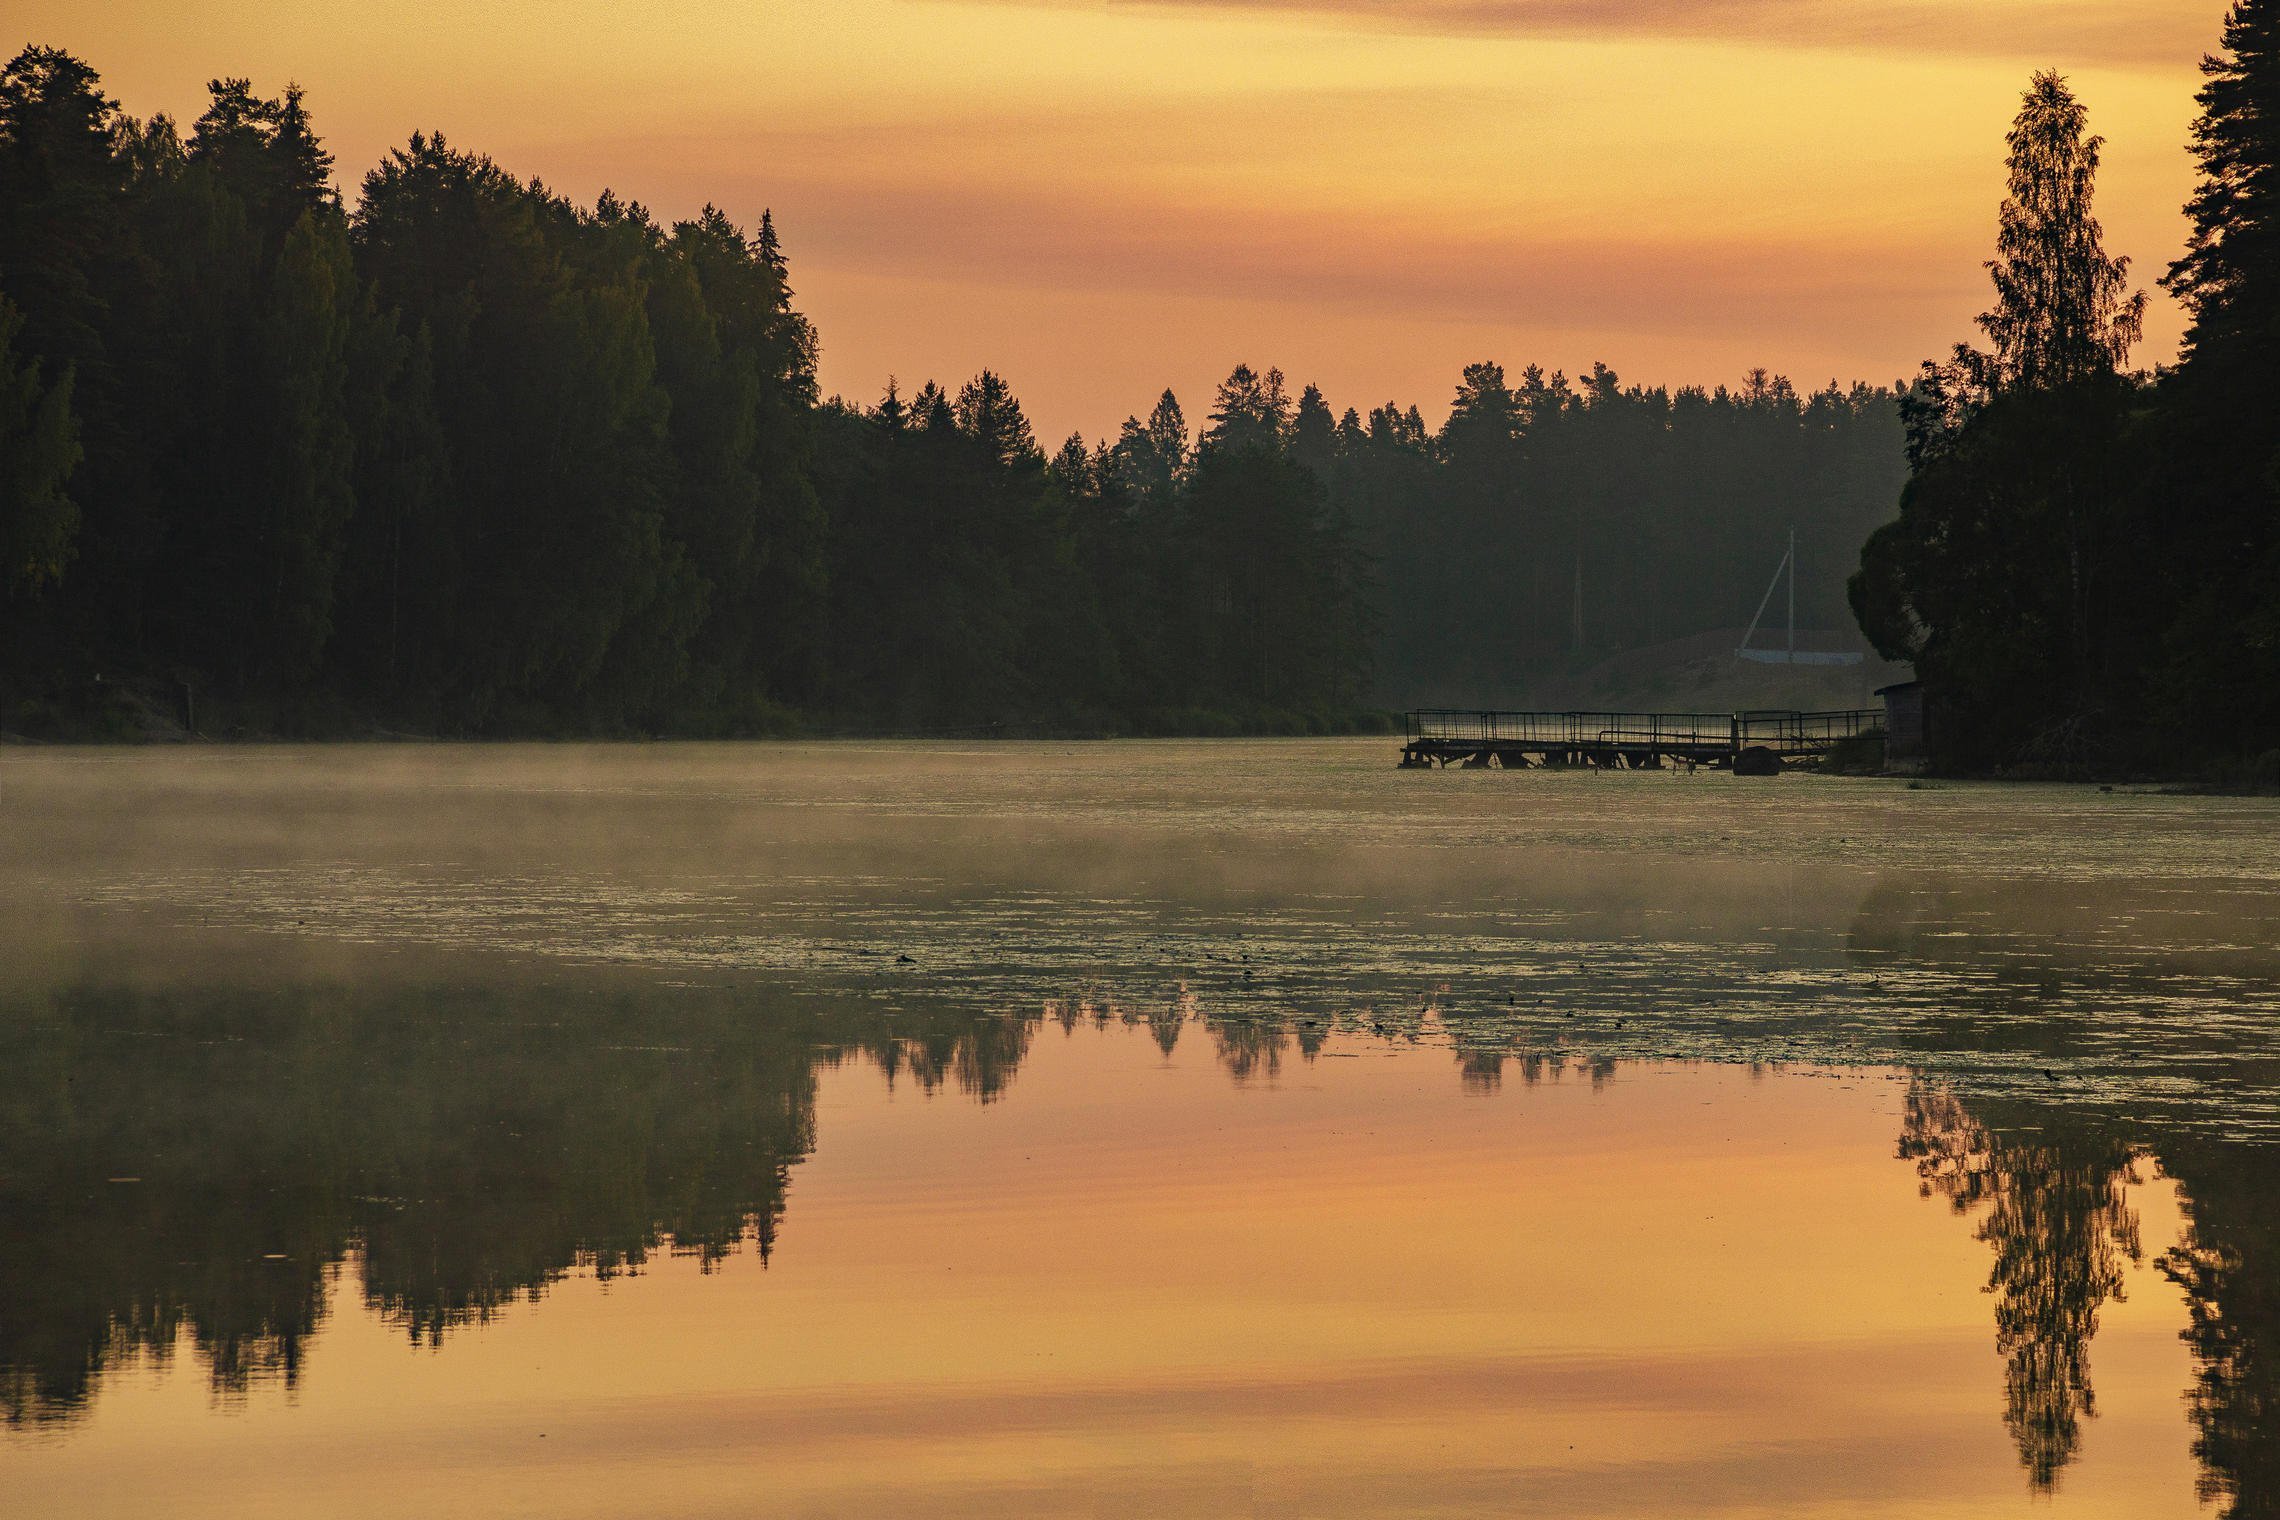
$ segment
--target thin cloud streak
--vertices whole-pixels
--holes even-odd
[[[1370,136],[1388,104],[1370,95],[1338,90],[1281,102],[1274,163],[1213,164],[1207,154],[1245,121],[1243,102],[1071,104],[939,119],[921,133],[898,121],[737,128],[559,144],[551,153],[670,209],[713,198],[751,218],[768,203],[790,239],[797,288],[825,333],[825,385],[867,400],[889,375],[953,380],[985,364],[1012,375],[1048,431],[1098,433],[1171,382],[1186,392],[1243,356],[1337,386],[1341,401],[1437,401],[1459,363],[1485,355],[1576,368],[1603,357],[1640,382],[1719,383],[1761,363],[1809,380],[1897,380],[1962,337],[1986,301],[1985,260],[2001,172],[1995,150],[1982,151],[1976,195],[1944,190],[1970,133],[1850,160],[1856,199],[1846,203],[1830,180],[1850,149],[1761,166],[1731,137],[1714,170],[1605,145],[1588,160],[1546,145],[1506,163],[1434,157],[1440,138],[1383,145]],[[2175,313],[2159,301],[2146,359],[2168,358]],[[2168,251],[2156,223],[2123,241],[2151,267]],[[1477,120],[1499,101],[1466,93],[1444,115]],[[1397,171],[1436,166],[1424,196]]]
[[[1320,20],[1401,33],[1590,39],[1717,41],[1790,48],[2008,58],[2067,67],[2168,69],[2197,60],[2212,44],[2230,0],[1840,0],[1111,0],[1110,9]],[[1099,8],[1098,0],[981,0],[985,3],[1050,9]]]
[[[1635,238],[1469,236],[1432,226],[1390,227],[1379,217],[1329,212],[1304,216],[1263,207],[1234,222],[1219,208],[1121,207],[1115,200],[880,185],[855,199],[829,183],[803,184],[776,179],[785,203],[811,206],[802,220],[808,258],[879,273],[910,271],[907,246],[924,246],[933,275],[1017,288],[1128,290],[1286,302],[1316,308],[1461,320],[1556,312],[1619,331],[1634,327],[1716,329],[1822,308],[1856,322],[1866,306],[1905,307],[1954,294],[1956,282],[1908,274],[1945,265],[1978,293],[1979,255],[1969,247],[1876,248],[1893,265],[1867,264],[1864,249],[1835,242],[1806,246],[1787,235]]]
[[[1481,218],[1371,197],[1345,203],[1239,202],[1199,186],[1134,195],[1129,175],[1094,184],[1028,174],[989,150],[1039,125],[1032,121],[995,132],[945,133],[936,145],[958,164],[895,148],[898,134],[844,133],[828,144],[805,135],[753,135],[748,160],[773,166],[763,176],[711,164],[686,187],[653,184],[669,206],[700,192],[732,206],[772,205],[793,239],[794,267],[953,282],[974,287],[1198,297],[1435,322],[1590,324],[1612,333],[1669,330],[1697,333],[1920,320],[1924,312],[1966,307],[1983,294],[1984,218],[1975,213],[1911,229],[1794,214],[1712,226],[1693,219],[1645,222],[1616,236],[1602,216]],[[665,139],[617,143],[631,163],[686,161],[688,145]]]
[[[1244,357],[1323,383],[1344,406],[1393,399],[1437,410],[1459,363],[1486,356],[1577,369],[1606,358],[1633,380],[1674,383],[1736,381],[1752,363],[1790,371],[1810,380],[1896,380],[1967,332],[1985,281],[1973,247],[1925,248],[1895,266],[1871,264],[1849,249],[1801,246],[1778,236],[1659,242],[1473,237],[1438,228],[1393,228],[1360,216],[1255,213],[1237,222],[1209,209],[1144,208],[898,186],[852,199],[826,185],[800,185],[778,203],[795,207],[809,305],[824,326],[826,386],[868,400],[888,375],[954,380],[985,362],[1013,376],[1048,431],[1099,435],[1170,383],[1187,395]],[[920,270],[898,251],[916,245],[928,250]],[[923,334],[912,330],[918,312],[934,313]]]

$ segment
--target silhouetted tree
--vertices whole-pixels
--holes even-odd
[[[2144,632],[2150,670],[2141,684],[2156,721],[2167,729],[2188,728],[2205,744],[2248,756],[2280,747],[2280,447],[2270,421],[2280,403],[2280,10],[2267,0],[2241,0],[2227,17],[2221,53],[2208,59],[2192,141],[2202,178],[2186,210],[2192,227],[2188,249],[2165,280],[2190,313],[2183,363],[2161,388],[2158,444],[2138,506],[2144,558],[2138,569],[2139,595],[2162,613]],[[2266,778],[2280,778],[2268,759]]]
[[[2118,634],[2107,607],[2127,593],[2115,583],[2117,545],[2126,540],[2120,491],[2134,457],[2125,441],[2139,401],[2118,373],[2138,335],[2144,297],[2126,293],[2127,262],[2106,256],[2091,205],[2101,140],[2085,136],[2085,114],[2062,80],[2049,73],[2035,75],[2010,135],[2010,192],[2000,214],[1995,306],[1979,320],[1995,344],[1992,355],[1961,348],[1947,366],[1931,365],[1907,409],[1912,476],[1901,499],[1901,516],[1868,539],[1850,593],[1862,628],[1887,658],[1911,660],[1940,697],[1938,740],[1950,762],[1981,766],[2027,758],[2066,766],[2082,763],[2110,743],[2109,676]]]
[[[5,297],[0,297],[0,600],[30,595],[61,577],[72,554],[79,513],[66,488],[82,457],[78,422],[71,409],[72,371],[46,376],[38,357],[16,350],[24,324],[22,316]]]
[[[2008,137],[2009,192],[2000,216],[1997,258],[1990,265],[1998,304],[1978,320],[1994,344],[1992,379],[1996,390],[2057,388],[2106,378],[2123,367],[2140,336],[2146,296],[2128,291],[2128,259],[2107,256],[2092,205],[2103,139],[2085,134],[2087,113],[2058,73],[2036,74]]]
[[[2191,229],[2187,252],[2171,266],[2164,282],[2187,306],[2192,319],[2186,342],[2187,370],[2239,367],[2269,375],[2276,362],[2273,333],[2280,324],[2280,9],[2269,0],[2237,0],[2226,19],[2221,53],[2207,57],[2191,143],[2202,177],[2186,209]]]

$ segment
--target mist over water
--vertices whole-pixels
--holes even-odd
[[[2259,1514],[2278,1501],[2262,1417],[2275,1344],[2272,1225],[2280,808],[2269,802],[1837,778],[1395,771],[1387,741],[1199,744],[410,747],[10,753],[0,764],[0,1482],[92,1513],[131,1512],[182,1470],[205,1475],[212,1501],[383,1513],[356,1475],[417,1451],[430,1503],[488,1513],[616,1513],[637,1490],[704,1514],[769,1493],[782,1513],[1460,1513],[1513,1502],[1560,1514],[1741,1513],[1779,1493],[1805,1511],[2071,1511]]]
[[[1062,745],[553,746],[43,755],[5,773],[13,918],[36,945],[102,943],[106,965],[175,960],[208,934],[254,935],[264,958],[321,959],[350,950],[504,952],[558,967],[624,968],[716,990],[846,996],[876,1004],[1026,1010],[1057,998],[1251,1020],[1289,1015],[1488,1048],[1651,1057],[1906,1061],[1997,1091],[2043,1092],[2055,1058],[2075,1103],[2245,1138],[2275,1132],[2280,1019],[2280,807],[2272,801],[1799,777],[1759,785],[1720,775],[1396,773],[1384,740]]]

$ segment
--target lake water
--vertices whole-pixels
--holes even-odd
[[[1395,771],[1393,741],[1203,744],[410,747],[0,751],[0,1515],[840,1515],[2265,1516],[2280,1512],[2280,803],[1800,776]]]

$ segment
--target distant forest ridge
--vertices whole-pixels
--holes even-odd
[[[1316,388],[1238,365],[1195,425],[1168,391],[1112,438],[1041,446],[1010,387],[994,373],[854,403],[817,394],[817,332],[794,306],[791,267],[771,216],[745,227],[713,208],[670,226],[607,191],[588,209],[431,134],[390,153],[345,205],[302,93],[219,79],[195,123],[126,115],[85,61],[35,46],[0,77],[0,730],[120,734],[194,713],[207,731],[750,734],[799,727],[1141,732],[1338,729],[1381,705],[1524,697],[1535,684],[1621,651],[1744,622],[1795,531],[1800,625],[1849,626],[1843,581],[1907,478],[1898,388],[1861,385],[1805,394],[1764,371],[1717,391],[1628,387],[1602,366],[1581,377],[1470,365],[1437,432],[1409,405],[1335,411]]]

